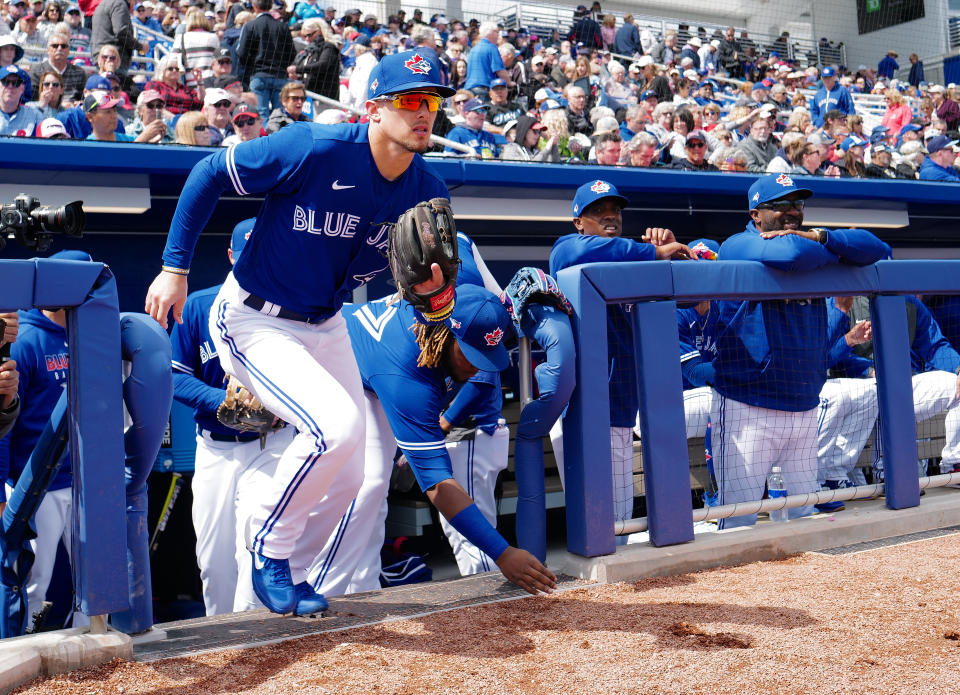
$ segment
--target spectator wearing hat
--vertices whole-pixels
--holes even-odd
[[[44,48],[45,42],[45,37],[37,30],[38,18],[33,12],[28,11],[22,15],[17,22],[12,34],[18,44],[26,48]]]
[[[87,140],[117,142],[133,142],[135,138],[117,130],[119,122],[119,115],[118,108],[121,100],[114,98],[110,93],[98,92],[89,95],[84,98],[83,107],[86,117],[90,124],[92,132],[86,137]]]
[[[223,79],[227,78],[231,78],[231,82],[240,80],[233,72],[233,59],[229,49],[220,47],[215,50],[211,64],[209,74],[202,79],[202,84],[205,89],[216,87],[222,88]]]
[[[145,85],[145,89],[151,89],[157,91],[161,94],[166,105],[166,110],[175,115],[202,108],[203,103],[196,91],[185,86],[182,81],[182,71],[179,54],[168,54],[157,61],[153,79]]]
[[[295,61],[296,53],[290,32],[284,23],[274,18],[269,12],[272,6],[271,0],[253,0],[257,16],[244,26],[236,47],[236,55],[244,70],[244,76],[249,79],[250,90],[258,97],[258,110],[262,119],[267,119],[273,111],[283,108],[281,91],[287,80],[287,67]]]
[[[305,20],[300,35],[308,41],[307,46],[297,54],[294,62],[297,78],[304,83],[306,89],[332,99],[339,99],[340,55],[339,50],[333,42],[331,29],[322,18],[317,17]]]
[[[501,133],[504,125],[509,121],[518,119],[525,111],[515,102],[507,101],[508,91],[505,80],[498,78],[491,82],[489,93],[490,101],[486,116],[486,121],[491,127],[486,129],[496,133]]]
[[[111,44],[117,47],[120,57],[119,65],[113,68],[115,72],[125,75],[129,67],[132,54],[136,50],[146,53],[149,49],[148,42],[140,42],[135,35],[128,0],[101,0],[93,13],[91,39],[91,51],[96,54],[103,45]]]
[[[231,120],[234,103],[232,95],[224,89],[212,88],[205,91],[203,113],[210,128],[210,145],[215,147],[220,146],[226,136],[233,133]]]
[[[473,148],[477,155],[485,159],[497,158],[499,146],[494,135],[484,130],[484,123],[486,112],[490,106],[475,98],[463,104],[464,123],[456,126],[447,133],[446,138]],[[459,151],[447,146],[443,151],[459,153]]]
[[[45,139],[70,139],[63,124],[57,118],[46,118],[38,124],[35,133],[35,137]]]
[[[361,24],[358,28],[360,32],[370,38],[374,36],[379,28],[376,15],[372,14],[365,14],[361,20]]]
[[[840,111],[845,115],[856,113],[852,98],[847,89],[837,83],[836,69],[828,65],[821,71],[822,87],[816,93],[810,103],[811,116],[813,124],[817,127],[823,126],[826,113],[835,109]]]
[[[896,51],[891,50],[887,52],[886,56],[880,60],[877,70],[877,76],[888,80],[893,78],[897,70],[899,70],[899,65],[896,60],[898,56]]]
[[[687,134],[684,145],[685,157],[681,158],[674,158],[671,168],[687,171],[720,171],[717,167],[707,161],[708,144],[706,132],[699,130],[693,130]]]
[[[69,32],[70,50],[80,52],[89,52],[91,36],[91,30],[83,25],[84,16],[79,6],[75,5],[71,5],[67,7],[65,15],[65,22]]]
[[[16,63],[20,61],[24,55],[24,51],[23,47],[19,45],[11,35],[7,35],[0,37],[0,67],[5,67]]]
[[[638,64],[642,72],[642,83],[640,89],[641,94],[652,90],[656,94],[658,103],[668,102],[673,100],[673,91],[670,85],[668,78],[657,73],[657,66],[653,58],[648,55],[644,55],[639,59]]]
[[[869,142],[855,134],[850,134],[841,144],[841,149],[843,153],[843,157],[839,164],[841,176],[845,178],[861,178],[865,177],[865,166],[864,161],[865,147]]]
[[[52,118],[64,110],[63,99],[63,80],[57,72],[49,70],[36,77],[36,81],[40,91],[38,99],[28,102],[27,105],[37,109],[46,118]],[[31,83],[34,80],[31,75]]]
[[[267,133],[273,133],[290,124],[299,121],[309,121],[310,119],[302,112],[306,101],[306,93],[303,83],[293,81],[286,83],[281,92],[281,106],[272,112],[266,125]]]
[[[139,142],[166,144],[175,142],[175,132],[164,120],[165,103],[162,94],[155,90],[143,90],[137,98],[135,119],[126,127],[126,133],[136,139],[144,132],[149,134]]]
[[[70,40],[68,36],[62,33],[52,33],[46,41],[47,57],[42,62],[33,64],[30,71],[31,81],[34,87],[32,99],[40,99],[41,77],[46,72],[55,72],[60,76],[63,90],[63,98],[69,106],[82,99],[83,90],[87,77],[83,69],[69,62]]]
[[[771,141],[772,128],[769,120],[762,113],[754,116],[751,121],[748,136],[739,143],[737,149],[745,154],[747,158],[747,171],[760,173],[764,173],[768,164],[776,155],[778,147]]]
[[[871,157],[871,163],[865,167],[864,175],[868,178],[893,179],[900,178],[892,165],[892,150],[887,144],[880,142],[871,145],[870,149]]]
[[[720,39],[714,39],[709,42],[704,44],[698,51],[698,55],[700,60],[700,73],[713,74],[717,71],[717,63],[718,51],[720,43]]]
[[[560,154],[557,146],[558,140],[557,135],[550,135],[546,140],[541,149],[540,144],[546,127],[536,119],[530,116],[523,115],[518,118],[514,127],[514,141],[503,146],[500,159],[505,160],[543,162],[560,162]]]
[[[6,33],[15,28],[18,21],[28,10],[27,4],[26,0],[12,0],[4,5],[3,21],[7,26]]]
[[[163,27],[152,17],[153,7],[152,3],[146,2],[142,2],[138,0],[132,7],[131,21],[135,29],[135,32],[144,33],[139,29],[145,29],[163,34]],[[159,39],[145,36],[148,46],[148,52],[152,54],[157,45],[161,43]]]
[[[62,111],[56,116],[64,125],[71,139],[86,139],[92,132],[92,128],[87,118],[82,99],[76,106]],[[83,94],[84,98],[91,94],[110,93],[112,88],[109,79],[101,75],[94,75],[88,77]],[[126,133],[123,124],[118,121],[117,128],[119,132]]]
[[[909,57],[911,65],[908,77],[908,84],[919,89],[921,83],[925,81],[923,62],[921,61],[916,53],[912,53]]]
[[[700,70],[700,59],[698,51],[702,48],[702,42],[699,37],[695,36],[691,37],[680,53],[678,60],[682,63],[685,58],[690,58],[693,70]]]
[[[226,147],[260,137],[266,134],[262,126],[262,120],[255,108],[247,104],[240,104],[235,110],[232,119],[234,133],[223,139],[222,146]]]
[[[480,38],[473,47],[468,57],[467,78],[464,86],[480,97],[486,97],[488,93],[490,84],[495,78],[503,79],[510,88],[510,78],[496,44],[499,37],[499,29],[495,23],[487,21],[480,24],[479,31]]]
[[[24,98],[29,89],[30,79],[26,72],[13,64],[0,68],[0,135],[10,135],[24,137],[32,136],[37,126],[44,117],[42,113],[33,107],[24,105]]]
[[[623,16],[623,23],[621,27],[617,29],[614,41],[614,50],[616,53],[630,57],[639,57],[642,53],[639,30],[634,22],[634,18],[632,14],[628,13]]]
[[[954,147],[958,141],[952,140],[947,135],[938,135],[926,142],[927,155],[920,167],[918,173],[918,178],[922,180],[941,181],[960,183],[960,175],[952,165],[957,156]]]
[[[904,143],[921,140],[922,126],[913,123],[909,123],[902,127],[897,136],[896,143],[895,143],[898,148]]]
[[[184,32],[175,40],[172,52],[181,56],[180,62],[183,67],[185,75],[185,82],[188,88],[195,89],[201,84],[204,78],[212,76],[211,66],[215,53],[220,49],[220,41],[217,35],[212,30],[212,24],[200,8],[194,7],[187,12]]]
[[[936,114],[938,119],[945,122],[947,126],[947,130],[957,130],[960,125],[960,107],[947,93],[946,89],[941,85],[933,85],[928,90],[933,101]]]

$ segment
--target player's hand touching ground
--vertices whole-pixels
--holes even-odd
[[[537,558],[527,551],[512,546],[505,549],[496,562],[504,576],[510,581],[531,594],[546,593],[552,593],[556,586],[556,576],[541,563]]]
[[[145,303],[145,312],[153,318],[166,329],[168,325],[167,319],[168,311],[173,307],[173,315],[177,323],[182,323],[182,317],[183,307],[187,297],[188,284],[186,275],[162,271],[159,275],[155,278],[148,291]]]

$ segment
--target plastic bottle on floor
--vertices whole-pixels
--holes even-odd
[[[767,490],[768,498],[772,500],[786,497],[788,493],[782,475],[782,469],[778,466],[774,466],[767,478]],[[788,522],[788,511],[785,509],[771,509],[769,512],[769,517],[772,522]]]

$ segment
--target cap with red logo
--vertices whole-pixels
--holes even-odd
[[[416,89],[428,89],[446,97],[452,96],[456,90],[443,85],[439,66],[435,57],[435,52],[421,49],[411,50],[385,56],[372,70],[368,82],[367,99],[375,99],[383,96]]]
[[[242,103],[235,110],[231,119],[234,123],[239,117],[246,117],[261,118],[256,108],[248,104]]]
[[[504,343],[508,331],[512,329],[509,314],[496,295],[478,286],[465,284],[456,287],[456,299],[453,313],[448,323],[464,356],[476,368],[486,371],[501,371],[509,365],[509,355]]]
[[[43,138],[53,138],[57,137],[66,138],[70,138],[63,123],[55,118],[46,118],[37,125],[36,133],[36,137]]]
[[[109,109],[117,106],[122,102],[118,99],[114,98],[108,93],[91,93],[85,97],[83,105],[85,113],[90,113],[99,109]]]
[[[594,180],[586,183],[579,187],[572,203],[572,209],[573,217],[580,217],[583,212],[592,204],[602,199],[609,198],[615,198],[623,209],[629,202],[627,198],[619,194],[615,186],[608,182],[601,180]]]

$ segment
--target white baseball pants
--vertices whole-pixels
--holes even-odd
[[[858,459],[874,428],[878,413],[876,382],[873,378],[843,378],[827,380],[821,390],[818,411],[818,481],[822,488],[826,480],[845,480],[856,482],[854,472]]]

